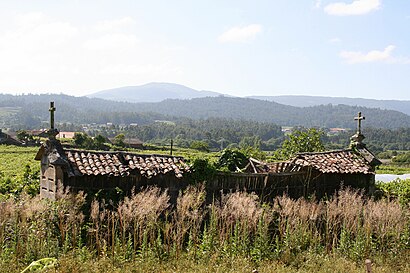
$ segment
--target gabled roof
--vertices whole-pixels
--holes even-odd
[[[0,144],[17,145],[22,145],[22,142],[16,139],[10,135],[2,132],[0,132]]]
[[[178,157],[159,155],[142,155],[125,152],[111,152],[71,150],[65,150],[65,155],[69,163],[68,172],[69,176],[91,176],[95,175],[110,176],[118,176],[141,175],[150,178],[162,174],[172,174],[181,179],[184,173],[190,172],[190,169],[182,157]]]
[[[43,143],[36,155],[35,160],[42,160],[45,156],[50,165],[61,165],[64,171],[71,177],[78,176],[122,176],[139,175],[150,178],[163,174],[173,175],[178,178],[182,178],[183,174],[190,172],[189,166],[185,163],[184,158],[180,157],[163,155],[144,155],[121,151],[93,151],[70,149],[64,148],[61,144],[59,140],[51,139]]]
[[[311,167],[323,173],[361,174],[374,174],[373,166],[364,157],[350,149],[346,150],[342,150],[322,152],[306,153],[301,153],[296,155],[292,162],[296,165],[303,167]]]

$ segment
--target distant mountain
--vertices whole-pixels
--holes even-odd
[[[370,108],[378,108],[383,109],[394,110],[402,112],[410,116],[410,101],[402,100],[378,100],[372,99],[354,98],[336,97],[314,96],[300,96],[292,95],[290,96],[250,96],[249,98],[271,101],[287,105],[300,107],[304,107],[330,104],[335,105],[341,104],[353,106],[362,106]]]
[[[138,86],[130,86],[111,89],[100,91],[87,96],[93,98],[98,98],[116,101],[133,102],[159,102],[168,99],[189,99],[203,97],[213,97],[223,95],[220,93],[209,91],[199,91],[182,85],[171,83],[158,83],[154,82]]]
[[[42,121],[48,121],[49,117],[48,106],[50,101],[55,101],[57,109],[56,114],[56,121],[79,125],[93,123],[101,124],[111,122],[115,124],[128,124],[132,123],[145,124],[151,123],[157,120],[168,120],[175,121],[182,118],[199,119],[205,119],[214,117],[241,120],[268,122],[283,126],[332,127],[355,128],[356,124],[353,118],[360,110],[366,117],[363,127],[385,128],[389,129],[403,127],[410,128],[410,116],[398,111],[343,105],[325,105],[306,107],[300,107],[290,106],[273,102],[247,98],[227,97],[223,96],[187,99],[186,100],[170,99],[154,103],[131,103],[110,101],[101,99],[52,94],[44,95],[24,95],[16,96],[0,94],[0,127],[22,128],[29,127],[40,127]]]
[[[88,95],[89,98],[97,98],[121,102],[149,103],[158,102],[169,99],[173,99],[182,100],[198,98],[223,96],[232,97],[221,93],[210,91],[201,91],[193,89],[183,85],[171,83],[162,83],[155,82],[137,86],[130,86],[111,89],[101,91]],[[287,96],[250,96],[246,98],[271,101],[290,106],[301,107],[306,107],[324,105],[337,105],[341,104],[345,105],[372,108],[377,108],[389,110],[395,110],[410,115],[410,101],[392,100],[381,100],[357,98],[334,97],[318,96],[304,96],[291,95]]]

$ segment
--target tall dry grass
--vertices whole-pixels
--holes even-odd
[[[224,195],[221,199],[210,204],[205,204],[206,193],[203,184],[189,187],[178,196],[177,203],[171,206],[168,192],[155,187],[148,188],[139,192],[134,192],[114,207],[101,200],[94,200],[89,206],[89,213],[84,214],[85,196],[81,193],[74,195],[67,192],[61,192],[58,200],[54,202],[25,196],[18,200],[11,199],[0,203],[0,261],[18,261],[22,263],[44,257],[58,257],[66,253],[76,253],[86,259],[93,257],[108,258],[116,260],[132,260],[149,258],[160,260],[189,256],[195,260],[216,257],[246,257],[254,261],[261,261],[267,258],[279,260],[286,264],[293,262],[303,253],[312,251],[321,255],[334,254],[353,260],[359,260],[369,257],[396,255],[405,255],[410,250],[410,218],[409,207],[401,206],[397,201],[384,199],[376,201],[355,190],[345,189],[327,201],[321,201],[300,199],[294,200],[286,196],[277,197],[272,204],[262,204],[255,194],[243,192],[236,192]]]
[[[76,247],[81,240],[80,240],[84,217],[81,208],[85,200],[84,194],[80,193],[75,195],[66,193],[59,193],[61,197],[58,201],[52,202],[48,200],[42,200],[37,196],[33,198],[23,194],[18,200],[10,199],[0,203],[0,255],[6,255],[14,258],[18,260],[33,260],[41,257],[56,256]]]

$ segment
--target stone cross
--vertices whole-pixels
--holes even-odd
[[[358,112],[358,116],[353,119],[358,121],[358,126],[357,133],[360,134],[361,134],[361,121],[366,119],[365,118],[365,117],[361,115],[361,112]]]
[[[54,130],[54,113],[56,110],[56,108],[54,106],[54,102],[50,102],[50,109],[49,107],[50,115],[50,129],[53,130]]]

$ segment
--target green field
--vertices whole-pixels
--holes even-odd
[[[20,111],[20,107],[0,107],[0,118],[5,118],[16,114]]]
[[[18,177],[24,173],[26,165],[29,165],[32,170],[39,170],[40,166],[39,161],[35,161],[34,158],[39,148],[37,147],[22,147],[14,146],[0,145],[0,161],[1,163],[0,168],[0,172],[3,176],[8,177],[14,178]]]
[[[38,150],[38,147],[23,147],[0,145],[0,200],[12,196],[17,197],[24,192],[33,195],[38,194],[39,184],[39,178],[40,162],[33,160]]]
[[[393,164],[389,163],[391,164],[384,164],[378,167],[376,171],[377,173],[384,174],[394,174],[398,175],[410,173],[410,167],[407,163],[406,165]]]

